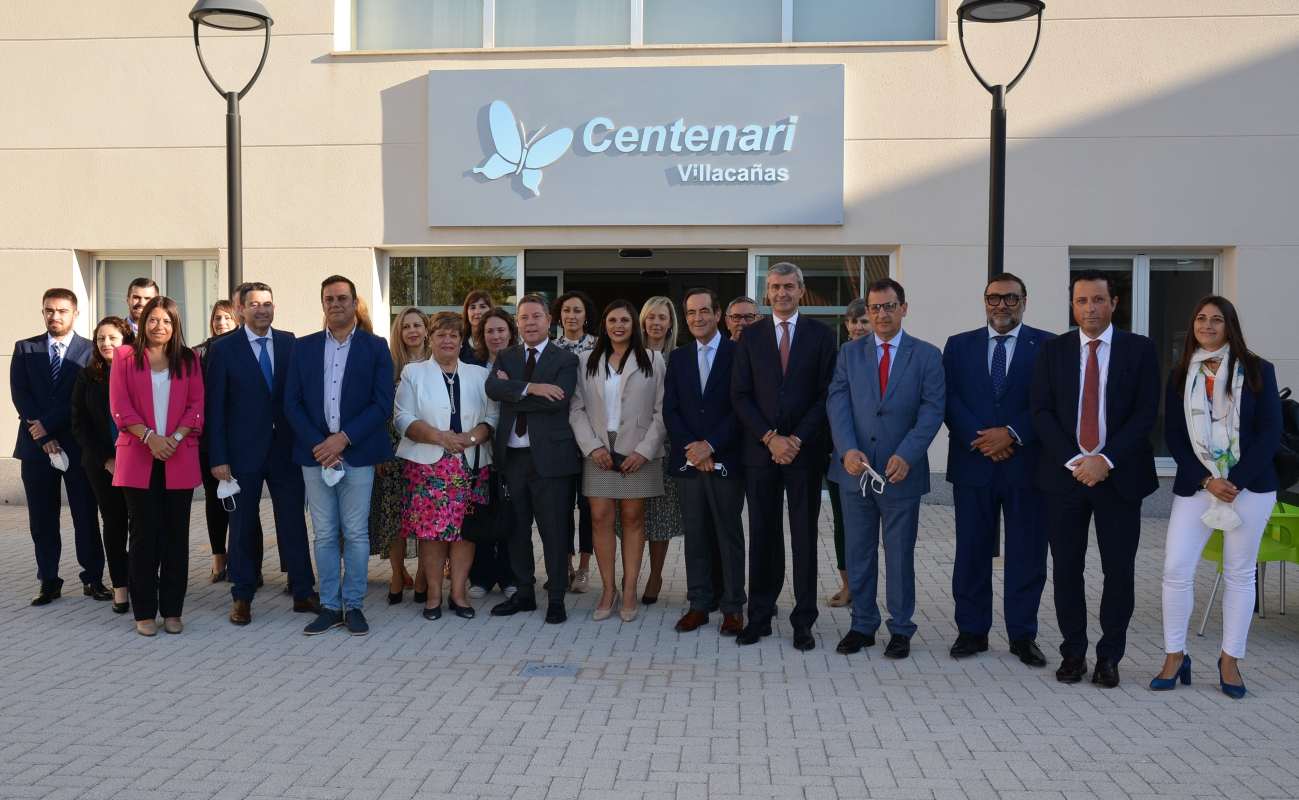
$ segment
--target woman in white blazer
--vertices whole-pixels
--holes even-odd
[[[579,377],[570,407],[570,423],[580,450],[585,455],[582,492],[590,500],[595,552],[604,589],[592,617],[599,621],[610,617],[617,595],[614,586],[614,509],[620,507],[622,534],[623,602],[618,615],[628,623],[637,616],[636,591],[644,546],[646,499],[664,494],[662,460],[666,434],[662,411],[665,363],[660,353],[648,351],[642,343],[635,307],[625,300],[616,300],[604,309],[600,333],[594,349],[579,356]]]
[[[475,612],[467,596],[467,577],[473,558],[474,544],[463,540],[461,531],[472,504],[485,504],[489,498],[487,478],[491,461],[491,435],[499,417],[499,405],[485,394],[486,369],[460,360],[462,341],[460,315],[450,311],[435,314],[429,322],[432,359],[406,365],[396,393],[394,425],[403,436],[396,449],[406,483],[402,506],[400,536],[418,538],[421,567],[425,575],[438,575],[450,551],[451,587],[448,608],[462,618],[472,618]],[[430,580],[423,616],[430,621],[441,617],[441,580]]]

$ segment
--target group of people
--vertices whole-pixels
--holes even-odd
[[[598,314],[584,293],[519,297],[512,315],[483,291],[469,294],[460,313],[400,310],[387,341],[375,334],[352,281],[336,274],[321,282],[324,329],[301,338],[273,327],[275,302],[269,285],[249,282],[212,312],[212,338],[195,350],[185,347],[176,303],[143,278],[129,288],[130,317],[99,320],[91,343],[75,334],[76,294],[51,288],[42,299],[46,333],[16,343],[10,383],[21,420],[18,443],[40,583],[34,606],[60,597],[59,482],[66,486],[85,594],[134,614],[138,633],[182,632],[192,490],[206,479],[214,579],[231,581],[231,623],[246,626],[261,577],[260,493],[269,489],[281,562],[295,611],[316,614],[303,633],[369,632],[363,609],[370,555],[391,560],[390,605],[411,588],[426,620],[448,612],[471,619],[475,601],[500,588],[492,617],[537,611],[533,526],[541,539],[547,624],[567,620],[566,593],[591,590],[590,557],[598,565],[599,593],[591,618],[631,620],[659,595],[669,540],[683,534],[688,604],[675,630],[693,632],[721,612],[720,633],[748,646],[771,634],[785,580],[787,517],[794,603],[788,617],[796,650],[816,647],[817,540],[823,483],[829,478],[841,588],[828,604],[851,606],[851,623],[836,649],[847,656],[872,646],[882,623],[890,635],[883,655],[906,659],[916,630],[914,560],[921,497],[931,489],[927,449],[945,422],[950,438],[947,478],[954,486],[956,548],[952,587],[958,634],[949,654],[960,659],[988,650],[993,618],[992,562],[1004,518],[1004,616],[1011,652],[1031,667],[1048,663],[1037,643],[1038,611],[1051,552],[1062,661],[1055,677],[1076,684],[1089,672],[1084,560],[1093,522],[1104,574],[1093,684],[1116,687],[1131,614],[1142,501],[1157,488],[1151,435],[1160,407],[1159,364],[1152,341],[1112,325],[1119,298],[1104,272],[1074,272],[1068,289],[1076,330],[1059,336],[1024,325],[1027,285],[1011,273],[992,277],[982,295],[986,326],[950,337],[942,350],[903,331],[907,294],[895,279],[878,279],[848,308],[846,345],[824,324],[799,312],[806,285],[797,265],[782,261],[766,274],[767,318],[748,297],[723,307],[712,289],[690,289],[681,300],[613,301]],[[1178,466],[1165,557],[1163,598],[1167,659],[1150,688],[1169,689],[1191,680],[1186,643],[1196,562],[1211,531],[1225,531],[1221,690],[1237,698],[1246,692],[1239,671],[1252,614],[1254,557],[1279,486],[1272,462],[1282,431],[1274,367],[1247,349],[1235,307],[1221,296],[1197,302],[1165,391],[1165,441]],[[477,543],[469,531],[508,496],[506,534]],[[880,544],[884,552],[886,620],[876,603]],[[314,533],[314,572],[302,508],[306,505]],[[650,573],[641,592],[640,571],[648,541]],[[229,548],[215,545],[228,514]],[[101,582],[106,558],[113,590]],[[414,577],[403,562],[419,557]]]

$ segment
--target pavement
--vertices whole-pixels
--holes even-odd
[[[1216,690],[1219,613],[1215,609],[1206,638],[1190,638],[1195,683],[1163,694],[1145,688],[1162,660],[1160,595],[1164,521],[1145,519],[1137,567],[1137,603],[1119,689],[1059,685],[1053,677],[1059,640],[1048,581],[1038,639],[1053,664],[1035,671],[1008,655],[1004,631],[993,630],[991,652],[958,663],[946,654],[952,640],[950,578],[953,543],[951,507],[923,507],[917,556],[918,632],[908,661],[885,660],[881,645],[851,658],[835,654],[834,646],[849,624],[847,610],[822,608],[815,651],[800,654],[789,645],[787,591],[774,636],[743,649],[711,627],[686,635],[671,629],[684,604],[685,580],[680,541],[672,543],[661,601],[632,622],[589,620],[597,595],[570,596],[570,621],[558,626],[543,625],[541,612],[497,620],[484,613],[499,595],[480,600],[477,619],[425,622],[413,604],[386,605],[387,563],[371,559],[366,610],[373,628],[369,637],[301,635],[309,615],[293,614],[276,567],[273,535],[267,539],[267,585],[258,595],[249,627],[228,624],[229,585],[208,583],[209,554],[200,505],[194,508],[185,634],[140,638],[129,621],[76,591],[70,529],[65,513],[64,597],[45,609],[27,607],[37,585],[24,508],[0,506],[0,798],[111,798],[115,800],[195,800],[213,798],[470,798],[658,800],[792,798],[1299,798],[1299,613],[1280,615],[1276,564],[1269,571],[1266,619],[1255,619],[1243,668],[1250,695],[1237,703]],[[820,554],[822,596],[837,585],[826,503]],[[1094,638],[1101,575],[1094,548],[1087,580]],[[1200,566],[1196,625],[1214,575],[1209,564]]]

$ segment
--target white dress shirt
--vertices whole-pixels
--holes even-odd
[[[1099,438],[1097,446],[1094,451],[1086,451],[1079,444],[1079,453],[1064,464],[1066,469],[1073,470],[1085,456],[1101,453],[1106,443],[1106,391],[1113,334],[1113,327],[1111,323],[1096,339],[1101,342],[1097,349],[1097,357],[1099,374],[1098,399],[1098,426]],[[1076,442],[1080,435],[1082,412],[1082,404],[1090,349],[1088,342],[1093,341],[1080,328],[1078,332],[1080,339],[1078,414],[1075,426]],[[1113,464],[1108,457],[1102,456],[1112,469]]]
[[[606,365],[606,375],[604,383],[604,403],[606,419],[606,431],[617,432],[621,423],[621,390],[622,375]]]
[[[508,448],[523,448],[530,447],[530,435],[526,433],[522,436],[518,436],[512,425],[507,444]],[[538,364],[546,347],[550,343],[548,339],[544,339],[536,345],[523,344],[523,353],[525,368],[527,360],[529,348],[535,349]],[[528,382],[517,399],[521,400],[527,396]]]
[[[884,341],[876,334],[872,334],[875,343],[877,360],[877,365],[882,361],[884,352],[884,344],[889,344],[889,357],[888,376],[891,380],[891,374],[896,362],[898,348],[904,337],[903,329],[899,329],[896,335],[890,340]]]
[[[789,323],[788,331],[789,345],[792,351],[793,340],[795,333],[800,312],[797,311],[786,320],[782,320],[774,312],[772,317],[774,326],[777,348],[778,352],[782,335],[782,331],[781,326],[784,321]]]
[[[251,328],[245,325],[244,327],[254,356],[254,360],[259,360],[259,364],[261,344],[256,341],[262,336],[257,335]],[[267,352],[270,362],[272,370],[274,376],[275,358],[273,340],[273,328],[268,327],[267,331],[265,335]],[[332,338],[328,331],[326,336]]]

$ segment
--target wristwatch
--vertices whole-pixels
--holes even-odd
[[[476,439],[474,435],[470,434],[468,438],[470,444],[476,444]]]
[[[172,434],[172,438],[178,443],[182,442],[185,436],[178,431]]]

